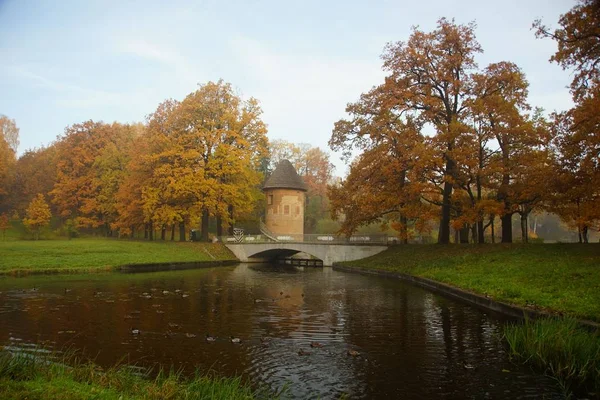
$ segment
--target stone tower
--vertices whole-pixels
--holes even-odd
[[[282,160],[278,164],[273,172],[263,186],[263,191],[266,195],[267,201],[265,220],[266,229],[275,234],[304,234],[305,193],[307,188],[301,177],[297,173],[290,161],[286,160]]]

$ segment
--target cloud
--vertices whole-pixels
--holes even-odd
[[[27,81],[35,87],[47,89],[57,92],[57,96],[56,104],[62,107],[69,108],[88,108],[105,106],[120,107],[135,103],[144,98],[148,95],[147,91],[126,93],[92,89],[86,88],[76,85],[55,80],[32,71],[30,68],[19,65],[4,67],[8,75]]]
[[[118,53],[133,55],[143,59],[153,61],[165,66],[173,70],[178,78],[182,80],[189,86],[197,83],[198,69],[193,67],[185,57],[173,49],[161,47],[144,39],[133,38],[125,39],[121,37],[116,41],[115,48]]]

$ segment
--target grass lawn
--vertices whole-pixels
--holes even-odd
[[[542,309],[556,313],[600,322],[600,244],[531,244],[527,245],[515,244],[483,245],[419,245],[395,246],[382,253],[366,259],[341,264],[368,269],[399,272],[431,279],[484,295],[503,302]]]
[[[74,239],[67,240],[13,241],[0,242],[0,274],[38,273],[55,272],[89,272],[114,269],[116,267],[128,264],[147,264],[169,262],[190,262],[224,260],[231,260],[236,259],[223,244],[188,242],[150,242],[108,239]]]

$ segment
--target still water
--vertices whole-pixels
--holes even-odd
[[[486,399],[563,398],[553,380],[510,362],[500,338],[503,318],[389,278],[361,276],[322,268],[242,264],[237,266],[193,270],[126,274],[120,273],[77,276],[51,276],[20,278],[0,278],[0,345],[21,349],[77,349],[102,365],[109,366],[121,361],[145,367],[170,366],[189,372],[212,370],[224,376],[241,375],[256,385],[267,385],[275,391],[289,385],[287,396],[293,398],[336,398],[345,393],[351,398],[394,399]],[[241,344],[232,343],[230,337],[241,338]],[[206,334],[215,337],[215,342],[206,341]]]

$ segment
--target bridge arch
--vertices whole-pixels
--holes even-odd
[[[256,260],[257,262],[268,261],[273,261],[277,259],[284,258],[288,258],[299,253],[304,253],[323,261],[323,259],[317,254],[313,254],[307,253],[303,250],[296,249],[290,248],[278,248],[274,249],[270,249],[262,251],[259,251],[253,254],[248,255],[248,260]],[[287,247],[293,247],[292,245]]]
[[[323,261],[323,266],[332,266],[334,262],[349,261],[365,258],[385,250],[388,247],[384,245],[355,245],[333,244],[310,243],[294,242],[266,242],[264,243],[227,243],[226,245],[236,256],[242,262],[262,262],[271,260],[282,255],[292,255],[299,252],[303,252],[313,256]]]

